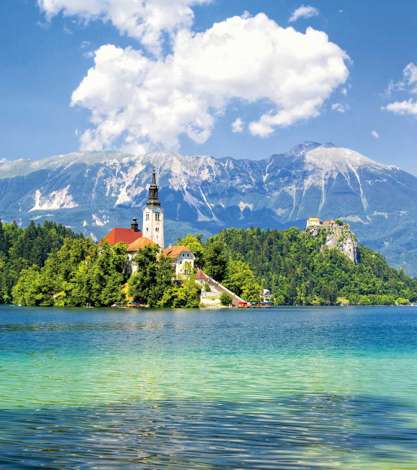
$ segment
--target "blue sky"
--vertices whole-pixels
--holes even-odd
[[[223,22],[234,15],[255,16],[260,12],[283,28],[288,27],[291,14],[303,4],[316,8],[318,15],[290,23],[301,34],[310,26],[329,35],[327,39],[350,57],[344,61],[349,72],[346,79],[336,78],[331,92],[318,108],[316,117],[308,116],[284,126],[275,126],[267,136],[261,137],[249,131],[249,122],[259,121],[260,115],[271,113],[271,105],[266,97],[252,101],[242,98],[248,90],[239,91],[212,113],[209,133],[203,132],[193,139],[181,132],[174,138],[171,132],[166,140],[178,138],[180,152],[251,158],[259,158],[283,151],[305,140],[333,143],[352,148],[378,161],[395,164],[417,174],[417,114],[413,110],[401,113],[381,109],[390,103],[414,102],[415,90],[411,79],[408,84],[403,76],[404,67],[417,60],[417,2],[406,1],[395,4],[391,2],[322,0],[299,2],[284,0],[216,0],[206,5],[192,6],[195,17],[189,31],[205,33],[216,22]],[[120,51],[129,47],[154,61],[161,60],[169,53],[169,42],[165,40],[159,58],[136,37],[122,32],[120,26],[76,14],[56,14],[47,19],[35,0],[1,0],[0,17],[2,21],[0,55],[0,157],[13,159],[20,157],[37,158],[77,150],[80,146],[80,135],[89,128],[92,109],[103,110],[103,102],[94,100],[90,82],[86,84],[75,106],[71,106],[71,97],[93,65],[95,51],[104,45],[112,44]],[[121,145],[124,133],[110,142],[107,137],[98,140],[105,146],[115,148]],[[230,126],[238,117],[244,124],[244,132],[233,133]],[[216,95],[203,89],[202,96],[212,104]],[[267,72],[263,82],[253,83],[253,89],[265,87],[269,79]],[[133,118],[145,118],[142,107]],[[386,91],[391,82],[396,84],[389,96]],[[226,64],[219,64],[219,75]],[[120,79],[120,89],[127,84]],[[143,96],[138,86],[138,97]],[[227,95],[224,86],[221,93]]]

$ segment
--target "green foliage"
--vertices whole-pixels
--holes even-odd
[[[125,246],[120,244],[112,246],[106,243],[98,247],[96,245],[79,264],[74,270],[67,286],[63,285],[63,290],[64,294],[59,297],[59,303],[75,306],[110,306],[114,304],[121,304],[125,302],[123,291],[123,287],[129,278],[128,263],[128,258]]]
[[[222,282],[226,274],[228,262],[228,257],[223,244],[222,241],[212,237],[207,243],[205,247],[204,258],[205,262],[204,265],[204,269],[206,273],[217,281]]]
[[[225,292],[223,292],[220,297],[220,301],[222,305],[226,306],[230,306],[232,303],[232,299],[230,295]]]
[[[240,296],[249,302],[259,302],[261,299],[262,287],[257,280],[255,275],[250,267],[248,263],[231,257],[227,265],[226,274],[223,282],[224,286],[239,296]]]
[[[40,268],[44,266],[46,260],[50,254],[56,252],[63,244],[65,239],[82,239],[82,237],[74,233],[62,225],[59,225],[52,222],[46,222],[42,225],[37,225],[31,222],[27,228],[19,228],[16,223],[8,224],[3,224],[0,220],[0,303],[9,303],[12,299],[12,288],[17,282],[21,273],[34,266]]]
[[[31,306],[42,305],[44,298],[44,287],[43,280],[38,267],[35,266],[27,268],[22,271],[21,276],[13,289],[13,298],[15,303],[19,305]]]
[[[53,252],[47,260],[43,268],[33,267],[23,270],[13,290],[13,301],[19,305],[90,306],[107,306],[124,301],[122,289],[128,278],[126,248],[121,245],[112,246],[105,244],[99,247],[90,240],[86,239],[66,239],[60,250]]]
[[[408,276],[402,271],[398,271],[390,267],[382,256],[363,246],[359,248],[359,263],[355,265],[345,256],[337,250],[331,249],[322,250],[324,239],[321,235],[314,237],[305,232],[293,228],[284,231],[253,229],[226,229],[208,241],[222,247],[229,261],[225,275],[224,284],[247,300],[252,301],[250,293],[244,291],[245,279],[251,279],[248,285],[254,285],[253,279],[261,285],[270,288],[275,304],[300,305],[333,304],[338,303],[338,298],[346,298],[350,303],[367,304],[392,304],[417,300],[417,280]],[[250,277],[249,270],[253,270],[253,278]],[[252,292],[256,294],[257,288]]]
[[[138,269],[132,276],[129,281],[129,295],[134,302],[151,307],[195,308],[199,307],[201,290],[195,281],[195,277],[192,273],[181,282],[174,282],[174,271],[170,259],[159,255],[157,248],[153,246],[142,249],[136,256],[134,260]]]
[[[359,264],[354,264],[337,249],[323,249],[323,233],[317,236],[295,229],[281,231],[253,229],[227,229],[212,237],[204,243],[200,236],[188,236],[179,242],[191,248],[198,260],[198,265],[208,274],[247,301],[259,302],[263,286],[270,288],[275,303],[284,305],[363,304],[367,305],[386,304],[404,305],[417,301],[417,281],[389,266],[382,256],[363,246],[359,247]],[[126,293],[134,302],[152,307],[194,308],[199,306],[201,289],[192,273],[181,281],[175,281],[172,261],[161,255],[156,246],[146,247],[137,254],[134,261],[138,271],[130,276],[128,256],[124,245],[111,246],[106,243],[99,246],[90,240],[76,235],[64,227],[48,222],[41,226],[31,224],[25,230],[14,224],[0,224],[0,302],[13,302],[22,305],[87,306],[108,306],[127,303]],[[224,293],[221,300],[226,305],[232,300]]]
[[[0,292],[3,299],[12,300],[16,304],[28,306],[80,306],[107,307],[114,304],[121,305],[127,302],[126,292],[134,302],[153,307],[162,306],[188,308],[199,307],[200,289],[192,273],[182,282],[174,282],[174,272],[171,260],[161,255],[157,246],[146,247],[137,254],[134,260],[138,270],[131,276],[126,247],[122,244],[111,246],[107,243],[97,245],[89,239],[75,237],[63,239],[60,249],[55,249],[54,244],[46,261],[38,260],[40,265],[34,264],[25,258],[15,282],[10,283],[5,267],[8,259],[0,255]],[[25,249],[28,257],[41,251],[31,250],[26,245]],[[0,246],[3,242],[3,226],[0,226]],[[19,231],[16,225],[10,230]],[[34,230],[31,226],[30,233]]]
[[[182,282],[181,284],[173,286],[166,290],[159,304],[162,307],[185,308],[199,308],[201,289],[195,281],[195,276],[191,275]]]
[[[172,287],[172,280],[174,275],[171,263],[168,258],[158,255],[158,248],[153,245],[146,247],[138,252],[134,259],[137,270],[132,276],[129,281],[129,295],[134,302],[152,307],[158,306],[162,299],[166,290]]]
[[[195,257],[195,266],[199,268],[204,268],[204,253],[205,249],[202,240],[202,234],[196,234],[194,235],[188,235],[183,238],[178,240],[177,244],[180,245],[185,246],[190,249],[193,253]]]

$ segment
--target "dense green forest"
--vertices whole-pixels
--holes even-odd
[[[181,282],[175,280],[171,261],[159,254],[157,247],[147,247],[138,252],[134,260],[138,268],[134,274],[130,272],[126,247],[122,245],[98,245],[91,240],[75,233],[61,225],[47,222],[42,225],[31,224],[25,229],[14,224],[0,224],[0,303],[15,303],[20,305],[71,306],[100,306],[123,305],[129,302],[154,307],[195,307],[199,305],[200,289],[193,274]],[[356,265],[337,249],[323,249],[323,237],[314,237],[303,231],[292,229],[283,231],[254,229],[227,229],[204,241],[201,236],[190,235],[177,242],[189,247],[196,255],[196,266],[240,296],[251,302],[261,301],[262,288],[270,288],[275,304],[294,305],[311,305],[345,303],[364,304],[403,304],[417,301],[417,280],[390,267],[382,256],[363,246],[359,246],[359,261]]]
[[[52,252],[41,269],[36,265],[23,269],[12,291],[13,302],[19,305],[34,306],[80,307],[84,306],[99,307],[120,306],[130,303],[151,307],[163,307],[190,308],[199,306],[200,290],[192,274],[185,282],[175,282],[172,264],[170,260],[160,255],[157,246],[148,246],[139,251],[134,259],[138,269],[136,273],[131,274],[126,246],[120,244],[112,246],[106,243],[99,245],[86,238],[79,239],[67,238],[59,250]]]
[[[16,283],[22,271],[32,266],[42,267],[50,254],[59,249],[63,244],[65,239],[78,239],[81,237],[64,226],[56,224],[52,222],[46,222],[42,225],[37,225],[32,222],[28,227],[24,228],[18,227],[17,223],[7,224],[3,224],[0,220],[0,303],[8,303],[12,301],[12,288]]]
[[[342,253],[334,249],[322,249],[323,237],[314,237],[303,231],[292,229],[283,231],[252,229],[227,229],[209,239],[204,250],[209,250],[212,244],[222,247],[225,258],[246,263],[254,272],[259,283],[272,290],[275,304],[334,304],[340,302],[348,302],[358,304],[399,304],[417,301],[417,281],[404,273],[390,267],[381,255],[363,246],[359,246],[359,262],[355,265]],[[219,282],[226,278],[226,272],[216,274]],[[236,290],[232,285],[231,290]]]
[[[194,276],[181,283],[175,282],[171,261],[159,255],[157,247],[146,247],[136,255],[135,260],[139,270],[134,275],[130,272],[126,247],[122,245],[111,246],[107,244],[98,245],[88,238],[78,235],[61,225],[46,222],[42,225],[31,224],[26,228],[21,228],[14,224],[4,224],[0,223],[0,303],[14,303],[27,306],[90,306],[94,307],[120,305],[132,302],[153,307],[199,307],[200,288],[196,285]]]

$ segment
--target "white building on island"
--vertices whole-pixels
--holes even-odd
[[[157,184],[155,170],[153,170],[151,182],[149,189],[147,202],[143,212],[143,221],[142,230],[139,230],[137,219],[132,219],[131,228],[114,228],[104,237],[102,241],[113,245],[121,243],[126,245],[131,265],[132,272],[136,272],[136,267],[133,260],[137,252],[149,246],[158,245],[161,254],[169,258],[172,262],[176,278],[180,279],[194,272],[195,257],[191,250],[187,247],[183,246],[170,246],[164,249],[164,212],[159,199],[159,188]]]
[[[173,265],[177,279],[179,279],[187,276],[194,272],[195,257],[191,250],[187,247],[183,246],[171,246],[162,251],[165,256],[173,261]]]
[[[152,180],[149,190],[148,198],[146,206],[143,211],[143,221],[142,230],[144,236],[160,246],[162,250],[164,247],[164,212],[161,206],[159,196],[159,189],[156,180],[156,173],[153,169]]]

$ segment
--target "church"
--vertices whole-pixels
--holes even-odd
[[[171,259],[177,280],[194,271],[195,256],[188,247],[178,245],[165,248],[164,217],[164,213],[159,196],[159,188],[156,179],[156,171],[153,169],[151,183],[148,190],[148,196],[146,205],[143,210],[143,215],[142,230],[140,230],[137,218],[133,218],[131,222],[130,228],[114,228],[102,239],[112,245],[120,243],[126,245],[133,272],[136,270],[133,259],[138,251],[150,245],[157,245],[163,255]]]

